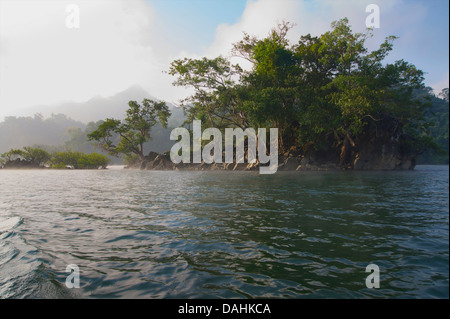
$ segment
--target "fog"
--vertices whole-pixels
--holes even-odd
[[[126,90],[110,97],[96,97],[82,103],[69,102],[56,105],[41,106],[27,109],[21,116],[13,116],[5,117],[4,121],[0,122],[0,153],[6,152],[12,148],[21,148],[25,146],[39,146],[50,151],[71,149],[71,150],[89,153],[101,151],[86,139],[86,134],[95,129],[101,120],[108,118],[124,119],[129,101],[133,100],[140,102],[145,98],[156,99],[147,92],[138,86],[133,86]],[[184,120],[183,110],[168,102],[172,115],[167,129],[163,129],[159,123],[151,130],[151,140],[145,144],[145,151],[163,152],[169,150],[174,142],[169,139],[171,129],[180,125]]]

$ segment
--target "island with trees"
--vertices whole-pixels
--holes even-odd
[[[204,126],[217,128],[222,131],[226,128],[278,128],[279,170],[410,170],[416,166],[420,157],[430,162],[448,163],[448,89],[444,89],[437,97],[424,84],[424,72],[403,59],[386,64],[385,59],[394,48],[395,36],[387,37],[376,50],[368,51],[366,43],[373,33],[369,28],[366,33],[354,33],[346,18],[332,23],[331,30],[319,36],[303,35],[294,43],[290,43],[287,36],[293,25],[287,22],[281,23],[262,40],[245,33],[243,39],[233,45],[232,58],[223,57],[195,59],[186,58],[173,61],[168,71],[174,78],[174,85],[192,89],[193,94],[182,101],[184,113],[184,126],[189,129],[193,119],[201,120]],[[157,153],[144,147],[154,136],[153,128],[166,129],[172,112],[164,101],[145,99],[141,102],[130,100],[123,120],[109,118],[91,125],[85,132],[77,131],[77,137],[91,142],[111,156],[123,158],[128,167],[143,169],[195,169],[256,170],[259,163],[204,164],[173,164],[168,152]],[[105,167],[105,159],[98,154],[89,155],[73,152],[48,154],[36,152],[35,158],[31,147],[20,150],[12,150],[2,156],[4,166],[19,159],[37,166],[86,168]],[[243,65],[231,61],[244,61]]]
[[[337,169],[374,170],[413,169],[417,163],[417,156],[428,150],[440,151],[440,147],[429,134],[432,123],[427,115],[431,106],[429,94],[425,94],[424,73],[413,65],[404,60],[383,64],[384,60],[393,49],[394,36],[389,36],[375,51],[370,51],[364,46],[366,41],[372,34],[370,29],[365,33],[353,33],[346,18],[332,23],[332,29],[318,37],[307,35],[301,37],[297,43],[291,45],[286,38],[292,24],[283,22],[264,39],[258,39],[244,33],[244,38],[233,46],[233,55],[244,59],[252,67],[245,69],[222,56],[212,59],[180,59],[172,62],[169,73],[175,77],[174,85],[192,88],[195,93],[183,101],[187,125],[195,119],[199,119],[209,127],[224,129],[228,127],[238,127],[244,129],[254,127],[279,128],[279,139],[280,169]],[[172,164],[167,154],[157,154],[153,152],[144,157],[141,145],[149,136],[142,130],[141,117],[134,123],[132,115],[148,113],[148,124],[154,123],[156,113],[164,124],[167,115],[159,104],[153,103],[153,111],[149,113],[148,104],[139,110],[133,109],[140,105],[131,105],[125,124],[108,119],[88,138],[98,141],[102,148],[113,153],[121,152],[126,156],[135,158],[134,162],[139,168],[159,169],[255,169],[258,164],[240,165]],[[112,132],[120,135],[119,145],[111,143]]]
[[[25,147],[22,149],[13,149],[0,155],[0,167],[5,168],[43,168],[66,169],[105,169],[110,161],[104,154],[94,153],[87,154],[80,152],[64,151],[66,152],[56,152],[50,153],[43,149],[30,147]]]

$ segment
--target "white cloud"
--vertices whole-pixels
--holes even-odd
[[[366,19],[370,13],[366,12],[366,7],[370,4],[377,4],[380,9],[380,28],[373,31],[373,38],[369,38],[366,43],[369,50],[376,50],[387,36],[394,35],[399,37],[394,44],[394,49],[385,61],[391,63],[396,60],[403,59],[415,65],[426,72],[433,72],[426,75],[426,83],[433,82],[436,75],[433,53],[430,45],[437,39],[424,30],[424,22],[427,17],[428,11],[423,3],[414,3],[403,0],[326,0],[318,1],[296,0],[249,0],[240,20],[233,25],[223,24],[217,27],[215,40],[205,52],[205,56],[212,57],[222,54],[228,57],[231,53],[232,44],[242,39],[243,31],[261,38],[267,35],[271,29],[283,20],[291,22],[297,25],[288,33],[288,38],[292,44],[298,41],[301,35],[311,34],[315,36],[319,36],[330,29],[331,22],[347,17],[354,32],[367,32]],[[233,62],[240,61],[234,58]],[[240,60],[244,65],[245,61]]]
[[[258,1],[248,1],[247,5],[239,22],[233,25],[222,24],[217,27],[215,40],[211,46],[206,51],[206,56],[216,56],[220,54],[229,54],[232,47],[232,44],[242,39],[243,35],[243,31],[251,35],[262,37],[266,36],[271,29],[283,20],[288,21],[293,21],[301,3],[297,1],[283,0],[273,1],[275,0],[260,0]]]
[[[220,55],[230,56],[232,44],[242,39],[243,31],[261,38],[267,35],[276,24],[284,20],[295,23],[296,27],[288,35],[292,44],[305,34],[319,35],[329,30],[332,21],[348,16],[354,32],[364,32],[367,14],[364,8],[371,3],[379,4],[381,12],[381,28],[375,30],[375,36],[367,45],[373,50],[387,35],[401,35],[396,45],[392,57],[409,59],[408,53],[417,60],[409,62],[416,63],[433,60],[426,57],[425,46],[417,48],[417,44],[427,40],[420,32],[420,23],[428,13],[421,3],[410,4],[403,0],[325,0],[319,1],[297,0],[248,0],[246,7],[239,20],[234,24],[221,24],[216,27],[214,41],[200,54],[187,51],[176,37],[168,37],[172,23],[188,25],[195,18],[187,16],[183,21],[163,21],[146,0],[114,0],[27,1],[0,0],[0,118],[7,114],[15,114],[16,110],[40,104],[54,104],[64,101],[85,101],[96,95],[111,96],[135,84],[140,85],[152,95],[170,101],[176,101],[184,97],[186,90],[171,86],[173,78],[161,71],[167,71],[173,59],[185,57],[198,58],[202,56],[214,57]],[[69,29],[65,27],[66,6],[72,3],[78,4],[80,9],[80,29]],[[436,86],[448,85],[448,73],[447,80]]]
[[[57,103],[63,101],[84,101],[96,95],[109,96],[123,90],[136,83],[142,84],[149,90],[160,85],[159,75],[166,63],[166,57],[160,54],[156,44],[152,41],[157,35],[153,9],[144,0],[110,1],[75,1],[1,1],[1,14],[0,37],[1,41],[0,60],[0,113],[13,113],[16,109],[39,104]],[[67,29],[65,22],[67,15],[66,6],[72,2],[80,7],[80,29]]]
[[[295,0],[249,0],[240,21],[233,25],[223,24],[218,26],[214,43],[206,51],[206,56],[216,56],[220,54],[230,55],[232,44],[242,39],[243,31],[261,38],[267,35],[273,27],[284,20],[296,25],[288,35],[288,39],[293,43],[297,42],[300,36],[309,33],[316,36],[322,34],[330,29],[331,22],[347,17],[352,27],[355,32],[365,32],[366,28],[365,22],[367,17],[366,6],[375,1],[371,0],[362,1],[358,0],[329,0],[317,1]],[[382,17],[382,29],[376,30],[374,42],[380,43],[387,36],[393,22],[392,15],[399,15],[391,10],[400,4],[402,0],[390,0],[383,2],[380,6]]]

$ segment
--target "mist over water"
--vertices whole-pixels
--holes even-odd
[[[261,298],[449,298],[449,197],[449,166],[419,166],[415,171],[401,172],[279,172],[273,175],[261,175],[256,172],[230,172],[218,171],[196,172],[112,170],[89,171],[53,170],[0,170],[0,298]],[[380,267],[380,289],[366,289],[366,266],[373,263]],[[80,269],[80,289],[68,289],[65,285],[68,264],[76,264]]]

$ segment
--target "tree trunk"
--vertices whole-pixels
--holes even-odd
[[[145,158],[143,151],[143,144],[140,144],[138,150],[138,154],[137,154],[142,162],[146,159]]]
[[[343,145],[341,149],[340,158],[340,165],[341,169],[345,169],[350,168],[348,167],[353,168],[353,166],[351,162],[351,158],[352,148],[355,147],[355,144],[349,133],[347,133],[344,139],[344,141]]]

